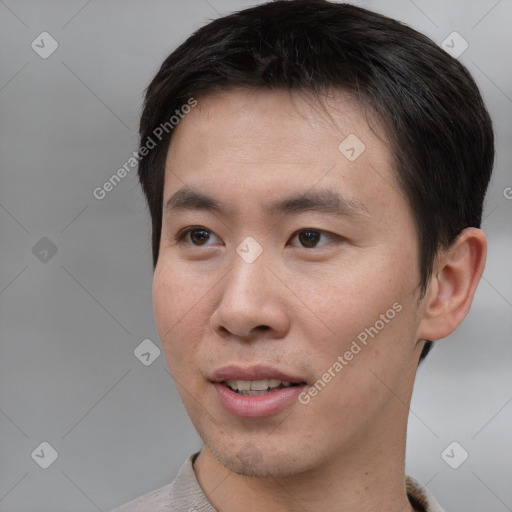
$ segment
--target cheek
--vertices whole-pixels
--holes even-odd
[[[153,280],[153,306],[156,323],[162,342],[166,339],[165,333],[173,329],[185,312],[183,297],[185,294],[185,287],[183,282],[180,282],[179,274],[174,274],[164,267],[159,264],[156,269]]]
[[[290,270],[283,280],[287,282],[308,314],[295,317],[298,321],[316,318],[315,325],[321,320],[324,325],[325,334],[343,335],[343,337],[355,335],[360,330],[371,325],[397,302],[408,302],[416,285],[416,274],[415,269],[408,256],[404,257],[404,261],[399,262],[389,254],[383,257],[375,253],[367,255],[359,254],[350,261],[342,261],[311,272],[302,272],[299,279]]]
[[[295,318],[301,325],[308,351],[315,363],[316,373],[320,375],[333,366],[339,356],[347,355],[348,363],[338,375],[336,382],[349,378],[351,386],[356,386],[359,379],[376,380],[367,369],[372,368],[379,374],[391,374],[399,371],[400,365],[404,364],[414,346],[415,339],[416,317],[414,304],[417,297],[414,292],[418,277],[413,253],[383,251],[359,257],[356,261],[323,269],[322,273],[309,276],[303,274],[297,285],[297,295],[303,298],[309,309]]]
[[[166,326],[168,329],[185,321],[192,317],[197,316],[197,312],[208,299],[208,292],[212,287],[204,272],[199,272],[178,261],[165,261],[165,258],[161,258],[155,270],[153,281],[153,306],[157,325]]]
[[[330,339],[317,353],[315,362],[316,380],[315,386],[319,389],[318,398],[311,398],[311,407],[320,416],[325,409],[331,411],[331,418],[325,417],[325,421],[336,423],[342,421],[347,427],[352,424],[356,428],[358,423],[371,421],[377,413],[394,394],[389,391],[394,390],[395,395],[401,395],[397,390],[405,368],[411,364],[411,358],[415,345],[415,320],[414,307],[410,304],[393,302],[380,308],[374,304],[360,313],[358,318],[341,315],[335,328],[338,334]],[[405,395],[401,400],[405,402]],[[380,315],[384,315],[384,321]]]
[[[187,272],[175,265],[164,265],[158,264],[153,278],[153,305],[155,320],[161,343],[166,358],[171,370],[193,362],[192,357],[196,349],[209,317],[204,312],[208,299],[203,286],[194,282]]]

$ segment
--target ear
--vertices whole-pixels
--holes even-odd
[[[487,251],[487,240],[483,231],[476,228],[465,228],[449,247],[441,251],[436,259],[432,276],[428,284],[427,291],[423,300],[423,316],[418,329],[418,340],[437,340],[445,337],[452,333],[465,318],[469,310],[479,281],[484,269]]]

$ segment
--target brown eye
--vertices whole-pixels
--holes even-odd
[[[314,231],[308,230],[310,231],[303,231],[298,234],[299,241],[304,247],[309,248],[315,247],[319,240],[321,235],[318,231]]]
[[[297,239],[300,245],[297,245],[297,242],[290,244],[299,247],[310,249],[322,247],[329,244],[334,241],[341,239],[338,235],[331,234],[331,233],[316,229],[308,229],[310,228],[298,231],[293,235],[292,240]]]
[[[203,246],[207,246],[212,244],[218,242],[218,237],[211,231],[203,227],[190,227],[184,230],[183,230],[176,236],[176,240],[179,244],[190,245],[198,247]]]
[[[203,245],[209,241],[210,235],[209,231],[202,229],[195,229],[191,231],[190,232],[190,239],[194,245]]]

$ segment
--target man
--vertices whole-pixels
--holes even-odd
[[[426,356],[432,341],[449,336],[466,316],[486,260],[486,238],[480,227],[483,200],[491,174],[494,154],[492,125],[477,87],[466,69],[423,35],[398,22],[358,7],[319,0],[281,0],[249,9],[215,20],[196,32],[168,57],[147,90],[142,120],[139,176],[152,216],[154,273],[153,297],[156,322],[164,354],[190,418],[205,445],[187,460],[174,482],[117,509],[121,511],[282,511],[315,510],[382,512],[442,510],[430,493],[404,471],[408,409],[419,360]]]

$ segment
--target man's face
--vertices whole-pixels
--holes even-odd
[[[167,157],[161,242],[153,289],[155,317],[165,357],[187,410],[206,447],[223,465],[242,474],[283,476],[300,473],[367,449],[369,455],[405,427],[409,400],[421,346],[416,335],[422,312],[418,305],[418,251],[416,230],[408,204],[394,177],[390,147],[370,127],[354,100],[340,94],[335,108],[329,107],[330,118],[312,97],[283,91],[228,90],[198,99],[198,105],[176,127]]]

